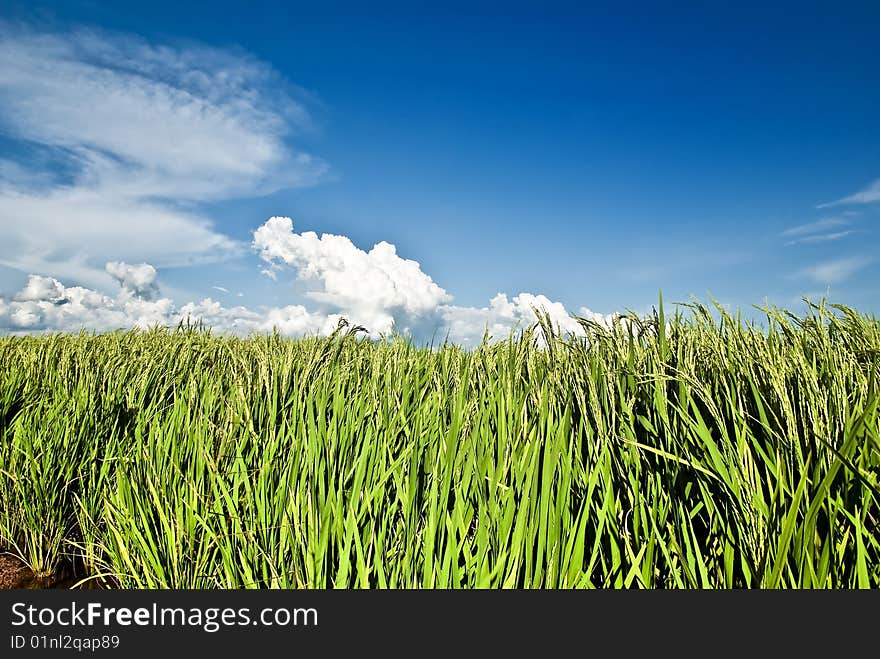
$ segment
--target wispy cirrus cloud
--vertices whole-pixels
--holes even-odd
[[[791,227],[781,232],[780,236],[790,239],[785,242],[785,246],[825,243],[837,241],[857,233],[856,230],[843,228],[852,225],[852,218],[841,215],[839,216],[827,217],[811,222]]]
[[[808,235],[821,233],[836,228],[849,225],[851,221],[842,217],[829,217],[820,219],[816,221],[791,227],[782,231],[780,235],[784,237],[795,238]]]
[[[864,204],[880,202],[880,177],[872,182],[865,188],[853,194],[834,201],[829,202],[817,205],[817,208],[825,208],[849,204]]]
[[[825,233],[803,236],[794,240],[791,240],[785,243],[788,246],[799,244],[812,244],[830,242],[836,241],[847,237],[855,233],[856,233],[855,229],[835,232]]]
[[[88,30],[41,34],[24,26],[0,23],[0,135],[8,142],[7,154],[0,164],[0,224],[5,239],[0,243],[0,263],[26,272],[46,272],[96,285],[107,284],[106,260],[149,261],[161,267],[215,261],[241,253],[247,247],[232,240],[195,209],[199,202],[257,195],[282,188],[309,185],[321,179],[328,167],[320,160],[291,146],[290,137],[310,129],[311,119],[305,105],[286,92],[285,82],[267,65],[244,53],[195,45],[152,44],[135,36]]]
[[[829,285],[842,283],[873,262],[870,258],[859,256],[852,256],[822,262],[805,268],[800,272],[800,276],[805,277],[817,284]]]

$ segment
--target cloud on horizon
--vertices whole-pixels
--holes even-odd
[[[315,232],[294,233],[292,219],[285,217],[272,217],[255,231],[253,245],[274,275],[284,266],[295,268],[299,279],[314,286],[305,295],[317,303],[346,313],[351,321],[380,332],[389,332],[393,325],[405,332],[436,320],[434,315],[438,307],[452,301],[452,297],[423,271],[417,261],[399,258],[394,245],[384,241],[378,243],[368,252],[357,248],[348,237],[324,233],[320,238]]]
[[[55,278],[30,274],[27,285],[10,300],[0,297],[0,329],[14,332],[95,330],[104,331],[130,327],[175,326],[182,320],[200,321],[220,333],[243,335],[278,331],[287,336],[327,335],[337,327],[340,318],[365,326],[373,337],[388,334],[394,329],[419,340],[446,339],[465,345],[478,344],[487,330],[493,339],[504,339],[516,328],[525,328],[536,321],[535,310],[544,311],[562,332],[577,334],[584,330],[563,305],[544,296],[524,292],[510,298],[502,292],[491,299],[486,307],[467,307],[451,305],[453,298],[427,275],[416,261],[400,258],[394,245],[382,241],[368,251],[359,249],[346,236],[295,232],[290,218],[272,217],[255,231],[252,245],[275,276],[289,266],[298,279],[313,286],[306,296],[315,304],[311,310],[300,304],[256,310],[241,306],[226,307],[211,298],[176,306],[172,300],[159,297],[156,269],[146,263],[107,262],[106,269],[120,286],[114,297],[79,286],[67,287]],[[615,315],[602,315],[581,306],[578,316],[608,325]]]
[[[159,267],[213,262],[244,253],[247,248],[220,232],[193,204],[264,194],[278,189],[310,185],[322,179],[328,167],[320,160],[291,146],[289,138],[312,128],[309,112],[271,67],[244,53],[195,45],[153,45],[136,36],[82,29],[67,33],[47,33],[0,22],[0,136],[9,143],[0,162],[0,224],[5,238],[0,244],[0,264],[25,272],[44,272],[101,287],[112,282],[103,264],[109,260],[147,261]]]

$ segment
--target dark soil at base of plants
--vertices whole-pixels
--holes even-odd
[[[82,575],[67,567],[50,576],[38,576],[20,559],[9,553],[0,552],[0,590],[17,589],[70,589],[82,579]],[[80,589],[103,589],[114,586],[102,579],[92,579],[76,587]]]
[[[51,588],[54,580],[50,579],[37,577],[30,568],[17,558],[8,554],[0,554],[0,589],[34,589]]]

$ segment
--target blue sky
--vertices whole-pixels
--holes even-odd
[[[475,325],[495,295],[541,294],[574,313],[649,309],[661,288],[667,300],[714,297],[736,308],[768,301],[791,307],[804,295],[829,297],[868,312],[880,312],[877,223],[880,218],[880,87],[878,83],[880,8],[876,3],[706,7],[648,4],[627,10],[577,5],[443,5],[443,10],[417,11],[410,5],[333,4],[322,12],[293,3],[20,3],[4,4],[5,67],[16,67],[26,54],[31,77],[45,70],[43,38],[60,47],[59,58],[84,65],[75,71],[93,81],[123,56],[139,57],[131,43],[154,54],[149,67],[131,64],[136,79],[184,90],[201,101],[202,125],[184,103],[161,111],[186,113],[182,156],[168,146],[163,126],[136,117],[153,116],[154,89],[131,85],[119,75],[91,99],[95,113],[44,112],[48,99],[59,107],[90,102],[73,92],[0,77],[0,171],[16,203],[0,204],[0,221],[14,236],[0,257],[0,289],[10,305],[31,273],[115,295],[104,261],[149,262],[158,270],[155,300],[169,298],[177,307],[209,297],[225,306],[244,305],[255,313],[301,304],[311,313],[354,315],[420,325],[433,304],[466,309],[433,317],[434,328],[465,316]],[[347,236],[360,251],[386,240],[448,294],[408,305],[407,281],[391,280],[392,296],[358,306],[333,286],[334,272],[316,270],[297,244],[295,256],[255,246],[253,232],[274,215],[293,218],[292,231]],[[45,235],[55,235],[54,221],[67,224],[52,248],[40,249],[22,231],[21,189],[41,199],[26,212],[62,215],[65,202],[44,203],[50,189],[126,198],[113,208],[92,201],[71,217],[37,222]],[[189,66],[211,73],[216,95],[185,75]],[[212,120],[211,108],[246,127],[218,146],[230,124]],[[149,226],[157,204],[167,233],[157,237]],[[91,215],[107,214],[100,230],[83,230]],[[144,183],[145,172],[162,172],[154,188]],[[222,74],[246,69],[241,85]],[[273,279],[260,272],[274,259]],[[104,183],[89,189],[91,173]],[[192,156],[204,144],[205,159]]]

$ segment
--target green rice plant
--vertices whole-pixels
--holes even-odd
[[[369,341],[343,323],[331,337],[290,340],[274,335],[240,338],[215,336],[198,326],[111,333],[0,338],[0,549],[14,552],[46,579],[68,563],[127,588],[811,588],[878,587],[880,580],[880,322],[842,306],[808,303],[804,316],[765,307],[761,324],[694,302],[664,310],[662,303],[647,317],[624,316],[605,326],[581,318],[584,336],[564,336],[539,309],[535,325],[467,351],[452,344],[422,347],[399,335]]]

